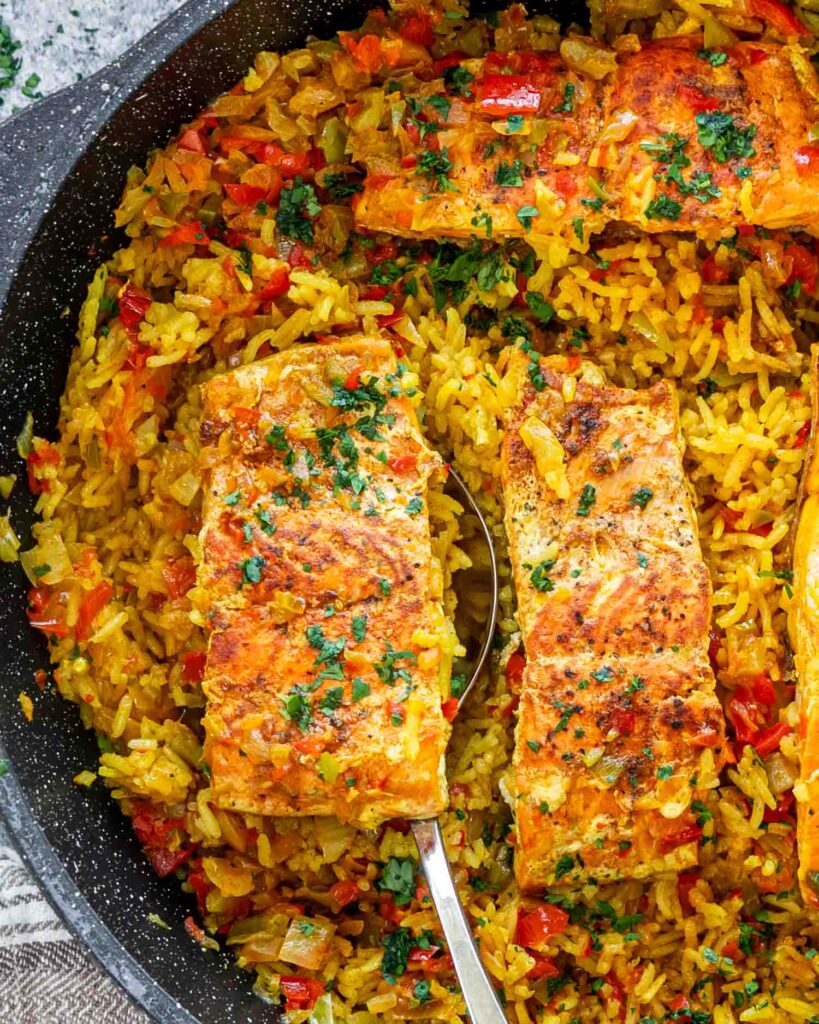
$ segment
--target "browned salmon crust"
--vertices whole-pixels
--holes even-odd
[[[449,728],[440,706],[449,695],[449,660],[442,643],[447,628],[440,602],[433,598],[433,565],[426,497],[428,479],[441,463],[421,437],[414,408],[401,385],[401,370],[387,341],[360,337],[323,345],[305,345],[212,379],[203,389],[203,457],[210,468],[202,531],[203,562],[198,581],[209,605],[212,625],[204,687],[208,698],[205,755],[211,769],[213,799],[220,808],[276,816],[331,815],[367,828],[394,817],[432,817],[447,804],[443,759]]]
[[[691,803],[699,797],[699,777],[713,777],[723,762],[724,722],[707,653],[711,587],[697,539],[695,516],[683,473],[676,396],[666,382],[641,392],[606,386],[599,370],[573,356],[539,359],[518,350],[511,355],[504,384],[517,396],[507,424],[501,460],[506,522],[526,658],[509,790],[517,825],[516,876],[523,889],[587,879],[638,878],[696,863],[697,847]]]
[[[702,41],[682,36],[643,43],[637,52],[617,54],[617,69],[598,82],[572,71],[556,53],[506,55],[506,61],[468,60],[463,65],[474,76],[469,96],[452,99],[442,78],[420,87],[412,98],[417,112],[405,116],[437,123],[438,131],[428,131],[395,176],[368,178],[355,212],[360,227],[412,236],[465,238],[486,232],[496,238],[562,234],[572,245],[585,249],[590,235],[612,221],[622,221],[650,232],[700,230],[716,236],[744,222],[777,229],[800,226],[819,234],[819,207],[814,200],[819,181],[808,140],[819,115],[819,86],[813,66],[800,47],[757,42],[738,43],[718,67],[701,56]],[[509,128],[492,103],[493,81],[522,62],[535,65],[520,78],[540,94],[539,110]],[[437,172],[449,162],[448,184],[425,172],[432,158]]]

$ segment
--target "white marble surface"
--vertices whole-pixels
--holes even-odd
[[[31,75],[39,75],[40,81],[32,91],[44,95],[66,86],[104,66],[153,28],[181,4],[181,0],[23,0],[0,0],[0,16],[20,46],[14,55],[22,61],[15,87],[1,91],[0,121],[32,102],[21,90]]]

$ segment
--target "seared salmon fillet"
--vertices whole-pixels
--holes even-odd
[[[212,624],[204,686],[207,697],[205,756],[211,768],[213,797],[218,807],[269,815],[333,815],[366,828],[393,817],[435,816],[447,803],[443,759],[449,728],[440,706],[449,696],[448,626],[440,600],[440,575],[433,563],[426,497],[429,478],[442,465],[420,434],[415,409],[401,382],[403,371],[387,341],[360,337],[319,345],[305,345],[211,379],[203,388],[202,457],[210,468],[201,535],[203,558],[198,580]]]
[[[507,785],[517,824],[516,876],[523,889],[588,879],[639,878],[696,863],[699,832],[691,806],[723,763],[724,723],[707,654],[711,586],[699,547],[694,512],[683,472],[676,395],[666,382],[640,392],[608,386],[599,369],[575,357],[540,357],[518,350],[511,354],[503,384],[511,401],[501,461],[506,525],[526,658],[512,767]]]
[[[401,144],[402,160],[390,173],[369,174],[355,212],[359,227],[421,237],[529,237],[532,241],[560,234],[573,246],[584,248],[590,235],[611,221],[621,221],[648,231],[697,231],[716,236],[744,222],[777,229],[800,226],[819,234],[819,209],[813,198],[819,183],[819,147],[809,140],[819,112],[819,85],[812,65],[801,48],[756,42],[738,43],[717,66],[707,59],[699,39],[682,37],[643,42],[637,53],[608,54],[612,71],[597,82],[572,70],[557,53],[490,54],[485,60],[464,60],[460,74],[472,77],[453,88],[451,76],[419,86],[410,96],[404,120],[394,119],[392,131]]]
[[[789,609],[788,626],[798,676],[796,696],[799,712],[800,780],[794,788],[797,804],[798,877],[803,898],[808,906],[819,908],[819,456],[816,444],[816,434],[819,412],[818,378],[819,368],[819,345],[813,348],[811,371],[813,415],[813,430],[802,482],[802,503],[793,548],[793,601]]]

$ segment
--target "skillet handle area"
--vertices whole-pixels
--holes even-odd
[[[468,921],[457,892],[446,854],[442,835],[438,820],[414,820],[411,825],[432,900],[437,912],[466,1004],[470,1019],[478,1024],[506,1024],[507,1019],[500,1005],[497,995],[479,955]]]

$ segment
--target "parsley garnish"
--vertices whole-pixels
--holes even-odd
[[[544,325],[548,324],[554,314],[554,308],[539,292],[533,291],[527,291],[524,296],[526,304],[534,316]]]
[[[547,560],[539,563],[533,570],[530,576],[530,580],[535,589],[541,592],[551,592],[554,588],[554,583],[547,574],[553,567],[555,560]]]
[[[314,187],[298,176],[293,179],[292,187],[282,191],[279,200],[279,205],[276,216],[276,225],[282,235],[310,245],[314,243],[314,231],[311,219],[319,214],[321,208],[317,200]]]
[[[682,207],[680,203],[666,195],[663,195],[651,201],[645,209],[644,214],[647,218],[656,219],[664,219],[675,221],[679,219],[682,211]]]
[[[338,203],[353,195],[364,191],[364,185],[360,181],[352,180],[345,174],[341,172],[333,172],[325,175],[323,181],[323,186],[329,193],[334,202]]]
[[[354,640],[359,643],[363,641],[366,635],[367,625],[367,617],[363,613],[352,616],[351,625],[352,632]]]
[[[352,684],[352,700],[355,704],[371,693],[371,687],[359,677],[354,677]]]
[[[552,113],[560,113],[564,112],[569,113],[573,111],[573,100],[575,92],[574,84],[566,83],[563,92],[563,102],[554,108]]]
[[[501,161],[495,171],[494,178],[494,183],[501,187],[521,187],[523,183],[522,170],[523,172],[523,164],[521,160],[516,159],[511,162]]]
[[[448,156],[447,147],[442,147],[441,151],[427,150],[420,155],[415,174],[425,176],[430,183],[435,183],[441,192],[450,191],[458,192],[457,188],[448,176],[454,166]]]
[[[555,879],[559,880],[571,871],[575,867],[574,857],[569,854],[563,854],[557,861],[555,867]]]
[[[303,733],[308,730],[312,722],[312,710],[309,699],[300,687],[295,687],[283,700],[283,714],[286,719],[293,722]]]
[[[647,487],[641,487],[632,494],[630,501],[630,504],[638,507],[642,510],[645,510],[649,502],[653,497],[653,491]]]
[[[382,869],[378,887],[380,891],[387,891],[394,894],[394,901],[397,906],[409,904],[414,896],[416,863],[410,858],[403,858],[391,857],[386,863]]]
[[[697,54],[698,57],[706,61],[713,67],[719,67],[728,61],[728,54],[723,51],[711,49],[700,49]]]
[[[756,126],[751,124],[744,128],[738,128],[733,115],[717,112],[707,112],[696,115],[699,142],[705,149],[711,149],[716,160],[720,163],[724,163],[733,158],[740,159],[753,157],[757,154],[752,144],[757,132]]]
[[[410,951],[412,944],[412,936],[409,929],[399,927],[385,937],[382,942],[384,950],[381,968],[382,976],[389,984],[395,984],[397,978],[402,976],[406,970]]]
[[[256,555],[242,561],[238,566],[241,570],[242,574],[242,582],[240,586],[247,584],[255,584],[260,582],[262,578],[262,570],[266,563],[263,557]]]
[[[516,215],[517,218],[527,233],[531,230],[532,218],[539,216],[539,211],[536,206],[526,205],[517,210]]]
[[[576,511],[576,515],[582,517],[588,517],[591,509],[596,503],[596,488],[590,484],[586,484],[583,488],[579,500],[578,507]]]
[[[474,75],[467,69],[460,65],[454,65],[444,70],[443,75],[443,80],[448,91],[453,95],[468,98],[472,97],[472,92],[468,85],[474,80]]]

